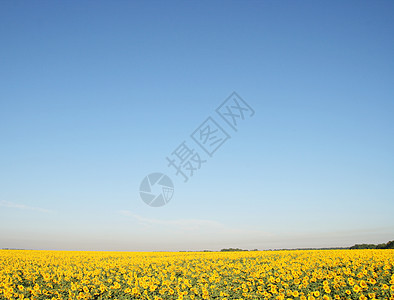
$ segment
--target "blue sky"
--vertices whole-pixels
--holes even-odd
[[[78,250],[129,250],[133,251],[218,249],[229,247],[252,249],[347,246],[357,243],[379,243],[394,239],[394,117],[394,34],[394,3],[390,1],[301,1],[172,1],[168,2],[96,1],[39,2],[21,1],[1,1],[0,6],[0,247]],[[184,141],[203,154],[189,136],[210,115],[232,136],[186,183],[167,164],[166,158]],[[140,198],[139,187],[143,177],[154,172],[163,172],[171,178],[175,187],[174,196],[167,205],[156,209],[146,205]],[[255,115],[244,120],[235,133],[214,111],[234,90],[255,110]]]

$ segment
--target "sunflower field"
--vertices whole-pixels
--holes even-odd
[[[152,300],[167,299],[326,299],[394,299],[394,250],[325,250],[271,251],[213,252],[88,252],[56,251],[0,250],[0,299],[148,299]]]

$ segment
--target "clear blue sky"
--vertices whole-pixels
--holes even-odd
[[[394,1],[168,1],[135,2],[129,1],[0,1],[0,248],[111,250],[188,250],[236,247],[251,249],[344,246],[365,242],[378,243],[394,239]],[[186,184],[167,164],[165,157],[185,140],[193,146],[190,134],[209,116],[217,118],[215,110],[235,90],[255,111],[255,115],[243,121],[237,133],[223,125],[231,137]],[[139,186],[144,176],[154,172],[164,172],[173,179],[176,194],[167,205],[156,209],[147,205],[140,199]]]

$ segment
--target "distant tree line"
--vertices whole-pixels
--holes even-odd
[[[352,246],[348,249],[394,249],[394,241],[388,241],[390,242],[379,244],[357,244],[353,246]]]
[[[248,250],[237,248],[227,248],[219,250],[222,252],[231,251],[260,251],[257,249],[252,250]]]

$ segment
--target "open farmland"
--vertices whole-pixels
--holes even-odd
[[[225,252],[89,252],[0,250],[0,299],[184,299],[394,299],[394,250],[337,250]]]

